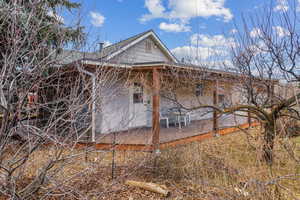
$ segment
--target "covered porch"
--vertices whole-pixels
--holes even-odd
[[[126,130],[120,131],[116,131],[106,134],[96,134],[95,142],[99,144],[119,144],[142,145],[149,145],[154,149],[159,149],[160,144],[173,141],[209,133],[215,136],[219,130],[240,125],[245,124],[250,122],[250,117],[240,117],[232,115],[222,116],[218,116],[218,113],[214,110],[210,110],[210,117],[205,119],[192,119],[189,124],[179,123],[168,127],[161,114],[164,107],[162,104],[162,85],[165,84],[166,71],[173,70],[175,69],[181,76],[185,76],[189,73],[195,75],[196,71],[198,76],[201,74],[200,78],[202,79],[209,80],[211,83],[209,103],[211,105],[218,106],[219,102],[219,91],[220,93],[219,85],[221,81],[235,80],[234,75],[222,72],[198,68],[195,69],[190,67],[164,64],[158,63],[154,64],[148,63],[144,64],[137,64],[131,69],[136,73],[142,74],[146,81],[150,90],[151,102],[150,106],[151,118],[150,125],[138,127],[130,127]],[[143,100],[139,104],[145,104]],[[170,73],[168,78],[166,79],[170,79]]]
[[[212,119],[205,119],[203,120],[193,121],[187,126],[183,126],[180,128],[177,126],[171,126],[168,128],[163,124],[159,125],[160,127],[158,135],[159,143],[166,143],[187,138],[204,134],[211,133],[214,128]],[[136,128],[125,131],[116,132],[104,135],[98,135],[95,143],[104,144],[123,144],[128,145],[126,144],[133,145],[153,145],[153,137],[155,133],[153,128],[146,127]],[[219,117],[219,130],[225,129],[248,123],[247,122],[247,119],[243,117],[238,117],[231,115],[227,116]]]

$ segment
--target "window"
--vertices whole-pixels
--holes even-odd
[[[152,44],[151,41],[147,40],[145,44],[146,53],[147,52],[151,52],[152,48]]]
[[[228,106],[226,100],[225,95],[223,94],[219,94],[218,97],[218,105],[222,107],[224,107]]]
[[[135,81],[133,90],[133,103],[143,103],[143,88],[141,84],[140,83],[136,83]]]
[[[200,84],[196,84],[195,93],[196,96],[203,96],[204,94],[204,84],[202,83],[198,83]]]
[[[225,102],[225,95],[223,94],[219,94],[218,97],[218,101],[221,105],[222,104]]]

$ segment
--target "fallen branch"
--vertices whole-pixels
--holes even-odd
[[[124,183],[127,185],[133,186],[136,187],[142,188],[146,190],[161,194],[167,197],[168,195],[169,197],[170,193],[167,189],[166,186],[162,185],[160,185],[153,183],[140,182],[136,181],[128,180]]]

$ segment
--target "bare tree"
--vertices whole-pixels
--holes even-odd
[[[59,168],[65,165],[65,159],[62,155],[63,149],[58,147],[49,158],[47,162],[42,164],[39,172],[30,179],[26,179],[25,173],[27,165],[31,162],[32,156],[46,144],[50,143],[63,146],[67,140],[71,138],[77,141],[87,128],[85,121],[89,120],[89,114],[82,115],[92,100],[86,95],[90,90],[90,83],[85,76],[71,69],[62,69],[60,65],[61,61],[57,55],[58,50],[66,45],[77,44],[83,37],[80,27],[65,27],[56,12],[57,6],[64,6],[70,9],[75,8],[79,5],[64,1],[58,1],[54,3],[50,1],[1,1],[0,27],[1,31],[0,44],[0,95],[1,99],[0,160],[0,168],[1,180],[0,193],[13,199],[32,199],[36,198],[37,193],[44,194],[50,191],[41,190],[42,186],[50,184],[52,177],[59,172]]]
[[[95,121],[105,112],[112,112],[112,110],[103,110],[103,104],[110,102],[124,90],[130,76],[130,69],[107,66],[100,60],[89,66],[90,58],[87,54],[80,51],[83,47],[84,35],[80,26],[66,27],[62,22],[57,12],[57,7],[64,7],[70,9],[77,8],[78,5],[65,0],[59,1],[15,1],[0,1],[0,28],[1,32],[0,41],[0,157],[0,194],[13,199],[32,199],[51,198],[51,196],[63,196],[67,194],[82,198],[89,195],[68,185],[74,178],[83,177],[97,169],[94,165],[77,171],[74,175],[65,180],[63,171],[82,158],[86,152],[95,153],[95,149],[88,148],[84,151],[77,151],[76,147],[78,143],[89,143],[94,142],[101,137],[96,136],[97,132],[97,126],[102,123]],[[31,168],[36,161],[40,169],[30,173]],[[95,52],[96,56],[100,57],[99,52]],[[64,50],[69,48],[77,50]],[[114,107],[110,109],[118,109]]]
[[[275,13],[272,6],[265,7],[264,12],[259,12],[254,15],[247,18],[243,18],[243,26],[244,30],[240,30],[235,37],[235,41],[236,46],[232,48],[232,56],[233,64],[237,72],[247,77],[240,82],[243,87],[244,94],[249,101],[248,109],[261,123],[264,129],[263,136],[264,140],[263,149],[263,156],[266,161],[271,164],[273,159],[274,138],[279,134],[278,129],[279,120],[286,118],[299,120],[298,100],[300,96],[299,91],[295,90],[295,84],[290,90],[296,92],[289,96],[283,96],[279,89],[279,83],[293,81],[299,81],[298,67],[299,57],[299,27],[297,24],[299,17],[296,8],[296,2],[290,5],[289,10]]]
[[[289,81],[299,81],[298,69],[300,44],[299,27],[298,22],[299,18],[295,6],[291,5],[290,9],[284,12],[274,13],[272,5],[266,8],[262,13],[257,12],[255,15],[243,18],[243,27],[236,26],[237,32],[231,47],[231,52],[232,64],[225,63],[225,69],[230,69],[230,73],[215,71],[208,66],[198,67],[196,71],[187,66],[185,71],[172,69],[166,77],[173,77],[166,79],[162,94],[175,104],[183,109],[190,111],[205,109],[210,113],[214,112],[218,116],[233,114],[241,117],[254,119],[261,123],[263,130],[261,134],[263,142],[262,147],[262,157],[267,163],[271,165],[273,161],[274,138],[279,135],[279,121],[282,119],[294,119],[299,120],[298,101],[300,94],[294,86],[290,89],[295,92],[290,96],[283,96],[278,86]],[[197,84],[206,83],[205,90],[211,92],[207,94],[212,97],[214,91],[224,91],[222,96],[217,96],[217,102],[208,101],[197,94]],[[193,102],[187,102],[181,99],[177,96],[175,91],[180,89],[194,92],[194,98]]]

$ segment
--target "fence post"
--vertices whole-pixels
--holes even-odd
[[[213,113],[213,136],[217,136],[218,132],[218,115],[216,110],[214,108]],[[213,93],[213,102],[214,106],[216,106],[217,108],[218,104],[218,79],[215,83],[215,85]]]

